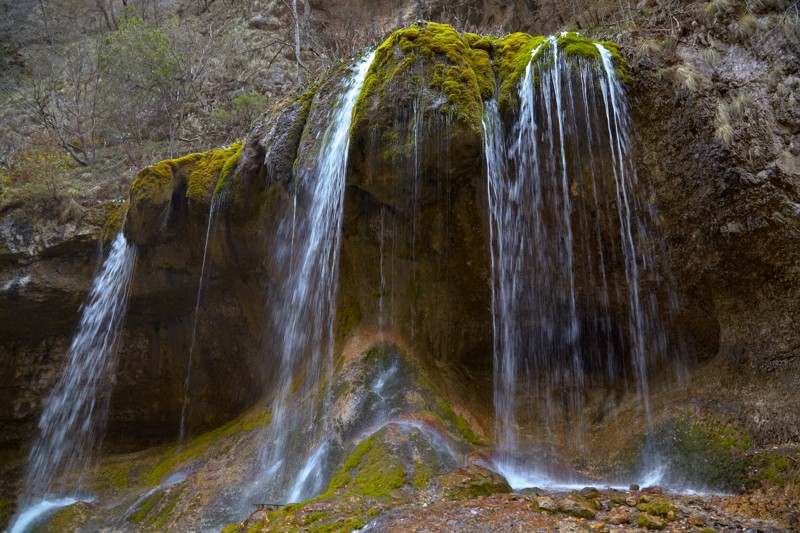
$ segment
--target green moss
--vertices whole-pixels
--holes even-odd
[[[675,509],[674,505],[667,499],[662,497],[656,497],[638,504],[637,509],[651,515],[666,518],[670,511],[674,511]]]
[[[215,187],[214,194],[219,194],[224,190],[227,184],[231,182],[242,152],[243,146],[241,143],[236,143],[230,147],[235,149],[225,161],[220,171]]]
[[[365,502],[361,496],[350,494],[343,496],[335,496],[331,497],[323,495],[307,502],[287,505],[276,511],[269,512],[267,518],[258,522],[249,528],[247,532],[284,531],[300,531],[318,533],[349,532],[363,528],[369,520],[378,514],[374,508],[365,509]],[[227,527],[239,527],[237,523]],[[241,527],[230,531],[241,531]],[[318,501],[323,507],[317,506]]]
[[[155,530],[161,530],[169,522],[176,507],[180,499],[181,493],[179,490],[175,490],[169,497],[166,503],[159,510],[155,516],[151,519],[150,524],[153,525]]]
[[[235,157],[237,161],[242,149],[241,143],[236,143],[225,149],[214,150],[201,154],[194,154],[174,161],[175,168],[184,175],[188,172],[186,197],[189,201],[202,205],[209,205],[214,191],[219,188],[219,181],[223,179],[222,172],[224,166],[230,159]]]
[[[141,201],[148,201],[154,204],[159,205],[169,201],[172,193],[173,169],[169,161],[161,161],[151,166],[141,170],[137,175],[132,184],[129,191],[131,203],[137,203]]]
[[[752,460],[746,453],[750,446],[750,439],[736,424],[729,424],[713,419],[703,419],[691,414],[671,421],[657,428],[654,441],[660,443],[659,451],[671,465],[671,469],[676,475],[684,477],[688,482],[710,488],[729,491],[743,490],[748,484],[748,472]]]
[[[412,481],[412,485],[414,489],[421,490],[427,487],[435,476],[435,472],[427,464],[420,462],[414,466],[414,475]]]
[[[267,411],[251,412],[244,414],[232,421],[214,430],[208,432],[192,440],[183,446],[171,448],[163,454],[158,462],[144,473],[143,478],[146,485],[153,486],[160,484],[176,467],[209,452],[213,444],[233,435],[237,435],[268,424],[271,419],[271,414]]]
[[[131,463],[126,461],[124,462],[117,461],[113,462],[102,462],[92,479],[92,487],[95,492],[106,492],[110,490],[118,490],[130,487],[132,478],[131,471]]]
[[[220,532],[221,533],[239,533],[239,532],[241,528],[241,524],[235,523],[237,524],[230,524],[224,527]]]
[[[360,517],[348,517],[332,523],[324,524],[313,524],[307,527],[302,529],[311,533],[348,533],[362,529],[366,524],[365,520]]]
[[[627,60],[625,58],[622,54],[620,45],[611,41],[602,41],[598,43],[610,52],[612,62],[614,66],[616,75],[619,80],[624,83],[630,81],[630,77]]]
[[[0,500],[0,528],[5,528],[13,513],[15,508],[15,504],[14,500],[4,498]]]
[[[135,512],[129,516],[129,520],[135,524],[141,523],[150,513],[153,509],[162,499],[163,495],[160,491],[156,491],[141,502]]]
[[[456,500],[469,499],[501,493],[510,493],[512,489],[506,480],[500,475],[485,468],[475,465],[470,466],[450,472],[439,478],[440,492],[443,499]]]
[[[109,242],[121,231],[130,201],[126,201],[119,205],[112,205],[107,216],[101,235],[101,239],[105,242]]]
[[[391,491],[402,487],[405,482],[405,472],[403,466],[385,447],[384,443],[378,441],[377,437],[373,435],[359,444],[350,455],[341,469],[332,479],[324,496],[330,496],[344,488],[349,493],[359,494],[364,496],[379,497],[387,496]]]
[[[500,87],[498,97],[498,105],[500,110],[504,112],[518,106],[517,89],[521,81],[532,54],[545,41],[545,37],[535,37],[522,33],[513,33],[502,38],[497,45],[497,51],[494,65],[497,77],[500,81]]]
[[[494,53],[497,47],[499,39],[491,36],[484,36],[479,39],[471,44],[472,49],[482,50],[490,54]]]
[[[794,474],[797,465],[794,459],[775,452],[770,452],[754,458],[754,480],[783,487],[790,483],[798,483]]]
[[[135,205],[141,202],[148,202],[154,205],[167,205],[175,191],[180,191],[184,186],[187,200],[191,205],[205,213],[214,192],[219,186],[221,177],[224,184],[234,166],[242,149],[241,143],[235,143],[228,148],[186,155],[180,158],[162,161],[140,171],[130,188],[129,194],[131,205]],[[228,175],[223,176],[223,168],[228,163]]]
[[[259,520],[253,524],[248,528],[247,533],[259,533],[265,531],[269,531],[269,526],[270,522],[265,520]]]
[[[389,91],[405,91],[398,97],[406,98],[410,96],[406,91],[419,92],[424,89],[417,84],[410,88],[409,80],[418,80],[415,70],[423,69],[428,88],[441,93],[448,99],[441,111],[479,131],[482,112],[482,99],[491,97],[494,92],[495,80],[488,53],[485,49],[472,49],[471,45],[482,41],[476,34],[460,34],[447,24],[427,23],[396,31],[376,50],[376,54],[355,107],[353,124],[355,128],[359,121],[366,117],[375,125],[375,111],[387,111],[378,109],[378,97]]]
[[[594,61],[600,60],[600,52],[593,41],[573,32],[569,32],[558,37],[557,40],[559,49],[563,51],[564,55],[568,57],[579,57],[587,60]]]
[[[652,516],[648,514],[641,514],[637,519],[637,526],[640,528],[658,530],[664,529],[665,525],[663,521],[657,517]]]
[[[61,533],[65,531],[76,531],[80,530],[82,525],[86,523],[89,518],[91,509],[88,503],[82,502],[77,503],[61,508],[47,518],[44,523],[31,529],[36,533]]]
[[[476,446],[480,446],[485,445],[485,442],[476,435],[467,421],[462,417],[456,413],[453,409],[444,399],[440,399],[439,406],[438,406],[446,422],[458,432],[458,434],[468,442]]]

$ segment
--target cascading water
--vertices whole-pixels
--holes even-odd
[[[15,522],[10,531],[14,533],[22,532],[38,517],[36,511],[40,514],[75,501],[74,497],[80,490],[80,478],[91,466],[95,449],[104,429],[110,391],[110,386],[117,360],[116,349],[119,332],[124,320],[136,253],[135,245],[129,245],[121,232],[114,241],[109,255],[95,279],[83,308],[80,323],[69,349],[63,374],[50,395],[39,422],[40,433],[31,449]]]
[[[549,460],[522,452],[534,448],[547,454],[584,452],[587,414],[594,403],[615,402],[629,388],[635,389],[645,420],[649,420],[649,367],[666,362],[669,351],[658,305],[659,293],[670,289],[659,285],[663,272],[647,246],[650,213],[642,207],[635,172],[631,160],[627,113],[623,93],[612,64],[610,53],[598,44],[599,60],[564,55],[557,37],[549,37],[534,49],[519,87],[520,112],[506,128],[493,101],[485,104],[484,125],[490,216],[495,379],[494,392],[498,466],[513,485],[542,485],[570,481],[569,476],[547,468]],[[601,391],[602,398],[589,398],[588,391]],[[643,294],[644,279],[651,288]]]
[[[280,332],[278,353],[282,355],[277,397],[273,404],[273,420],[267,437],[269,452],[266,462],[267,490],[274,499],[286,499],[285,487],[291,486],[290,499],[305,499],[318,492],[324,472],[325,453],[317,453],[324,447],[327,432],[325,415],[319,424],[314,423],[314,408],[289,410],[289,399],[304,370],[301,393],[317,394],[324,377],[329,387],[332,369],[334,313],[335,307],[346,168],[352,112],[374,56],[373,51],[355,65],[331,113],[313,168],[297,176],[296,186],[305,200],[306,210],[295,215],[289,252],[291,268],[278,304],[273,312],[276,328]],[[299,451],[288,445],[290,437],[314,446],[300,464],[290,464],[291,457]],[[311,461],[316,466],[312,469],[302,468]],[[324,404],[329,403],[329,393],[325,392]]]

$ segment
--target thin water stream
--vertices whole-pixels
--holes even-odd
[[[193,323],[185,377],[184,382],[184,391],[179,430],[179,444],[183,443],[185,436],[187,411],[189,404],[189,395],[193,357],[195,351],[198,321],[199,317],[202,292],[205,279],[205,274],[210,236],[219,196],[213,195],[210,205],[209,214],[209,218],[205,237],[202,263],[193,319]]]

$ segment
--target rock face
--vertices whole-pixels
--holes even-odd
[[[698,383],[710,379],[717,392],[710,394],[721,401],[713,408],[711,398],[699,401],[721,419],[735,419],[762,444],[795,441],[800,433],[799,421],[782,413],[797,411],[796,397],[787,392],[798,383],[800,366],[796,305],[800,257],[797,244],[800,238],[800,168],[796,151],[799,142],[797,120],[786,107],[798,91],[795,79],[798,67],[795,41],[776,38],[757,48],[741,46],[729,28],[719,27],[706,33],[724,50],[718,62],[710,66],[698,56],[697,43],[679,43],[676,53],[686,65],[699,71],[701,85],[693,90],[657,79],[664,69],[645,65],[638,69],[629,90],[640,149],[636,151],[640,178],[652,187],[669,247],[674,274],[683,291],[687,317],[696,327],[687,329],[696,344],[715,357],[698,377]],[[786,76],[771,80],[766,74],[778,64],[786,69]],[[698,397],[711,393],[701,385]],[[730,388],[720,383],[729,380]]]
[[[793,392],[800,381],[800,341],[797,305],[800,269],[800,123],[792,103],[800,98],[797,60],[788,41],[776,41],[757,52],[731,44],[699,89],[665,81],[664,64],[632,63],[629,93],[634,125],[639,179],[650,191],[682,301],[681,330],[694,363],[689,371],[694,386],[675,385],[655,395],[666,419],[689,411],[734,425],[759,448],[800,443],[800,400]],[[483,101],[518,77],[517,59],[529,51],[530,35],[488,39],[427,23],[398,31],[380,47],[355,111],[345,196],[335,347],[338,369],[385,340],[394,344],[438,386],[442,397],[470,416],[445,422],[446,430],[491,436],[492,345],[489,237],[480,120]],[[256,124],[245,144],[168,161],[143,170],[133,183],[122,231],[140,248],[111,404],[107,443],[110,449],[136,449],[175,438],[186,398],[190,433],[221,425],[263,397],[270,398],[279,355],[270,350],[279,323],[269,320],[270,300],[291,266],[272,253],[274,236],[291,230],[292,210],[304,208],[304,197],[294,198],[295,165],[310,164],[295,159],[300,147],[316,143],[342,73],[333,71],[308,92],[279,104]],[[101,223],[94,221],[52,239],[8,216],[2,220],[0,259],[0,379],[0,448],[19,451],[31,437],[45,395],[56,379],[97,261]],[[604,426],[616,413],[600,414],[595,421],[598,439],[594,457],[584,458],[587,469],[605,467],[600,458],[619,452],[608,428],[626,429],[630,445],[639,435],[632,420]],[[785,73],[771,82],[762,78],[775,54],[783,58]],[[732,137],[719,128],[741,93],[750,99],[737,104]],[[695,61],[696,45],[683,42],[676,53],[687,62]],[[396,427],[380,437],[392,447],[407,437]],[[352,416],[347,402],[362,397],[354,394],[337,406],[337,416]],[[410,457],[424,449],[413,437],[403,453]],[[567,514],[581,513],[584,507],[562,502]],[[184,387],[190,355],[192,363],[188,389]],[[341,422],[349,438],[356,430]],[[490,479],[491,493],[502,483]]]

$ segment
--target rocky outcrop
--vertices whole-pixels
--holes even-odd
[[[746,49],[723,35],[712,35],[721,56],[713,67],[701,62],[698,42],[680,41],[671,60],[700,70],[701,84],[688,83],[665,58],[632,62],[629,88],[640,182],[649,190],[665,245],[657,251],[669,258],[682,299],[679,323],[691,364],[687,383],[661,383],[654,400],[666,432],[690,412],[705,433],[719,421],[737,435],[747,435],[750,448],[722,440],[724,463],[732,447],[754,455],[767,447],[796,445],[800,440],[799,400],[793,392],[800,378],[800,342],[797,311],[800,228],[800,124],[791,102],[800,99],[795,43],[789,37]],[[404,384],[413,413],[431,410],[427,423],[469,449],[491,438],[492,349],[490,264],[480,117],[483,101],[519,73],[516,57],[530,52],[531,37],[517,34],[499,40],[458,33],[447,27],[428,24],[401,29],[380,47],[354,115],[345,198],[336,333],[337,378],[352,386],[336,398],[334,414],[343,446],[336,451],[343,461],[361,430],[353,410],[370,414],[372,367],[363,363],[370,349],[389,341],[395,354],[436,384],[439,403],[415,384]],[[133,185],[122,231],[140,248],[111,406],[107,444],[112,449],[138,448],[175,437],[184,400],[188,399],[190,434],[219,425],[271,393],[278,356],[270,351],[279,321],[269,321],[269,302],[291,267],[273,248],[276,237],[290,231],[293,209],[305,210],[309,199],[297,196],[294,178],[310,161],[296,159],[299,152],[314,153],[344,70],[332,69],[311,91],[281,103],[257,123],[243,148],[236,146],[163,162],[141,171]],[[34,229],[24,219],[6,216],[2,223],[0,299],[3,448],[19,450],[31,436],[44,396],[55,381],[99,256],[97,244],[102,224],[97,221],[58,234]],[[623,435],[628,455],[640,436],[641,420],[624,418],[624,406],[617,412],[595,414],[593,457],[577,458],[586,471],[609,467],[623,447],[612,435]],[[377,450],[396,452],[401,464],[387,467],[400,480],[385,493],[414,483],[407,462],[428,452],[417,426],[411,438],[401,425],[383,430]],[[358,517],[369,516],[369,449],[341,476],[338,496],[357,492]],[[153,527],[182,488],[161,487],[158,500],[135,523]],[[602,510],[605,521],[653,514],[632,504]],[[776,55],[784,69],[779,77],[764,77]],[[748,461],[739,465],[746,484],[755,481]],[[157,474],[134,489],[163,482],[158,466]],[[583,510],[565,500],[559,512]],[[188,390],[184,384],[191,352],[192,366]],[[181,495],[187,513],[196,511]]]
[[[743,40],[732,24],[710,26],[677,42],[675,67],[651,58],[641,59],[629,88],[639,147],[636,152],[640,178],[652,188],[662,221],[675,276],[682,289],[688,319],[698,327],[687,329],[697,345],[706,348],[713,359],[696,377],[693,406],[725,420],[736,420],[763,446],[795,441],[800,434],[800,420],[783,415],[800,408],[790,391],[800,380],[800,345],[796,333],[800,316],[797,312],[800,228],[800,170],[797,147],[800,143],[796,118],[787,107],[800,89],[796,82],[798,69],[796,38],[775,35],[756,44]],[[673,75],[677,68],[690,69],[698,84],[686,84],[686,78]]]

